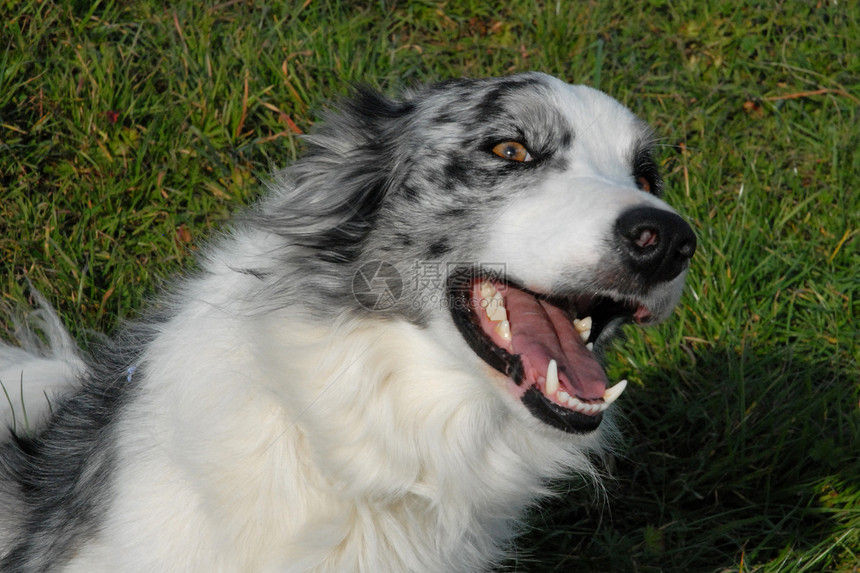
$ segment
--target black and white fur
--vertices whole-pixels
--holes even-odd
[[[660,181],[651,153],[652,133],[622,105],[596,90],[533,73],[498,79],[458,80],[412,90],[397,101],[363,90],[324,117],[301,160],[274,175],[265,195],[204,252],[197,275],[178,282],[143,318],[86,355],[76,349],[50,310],[41,310],[52,349],[0,347],[0,375],[14,406],[24,399],[30,420],[43,420],[33,432],[14,432],[0,451],[0,571],[400,572],[484,571],[501,559],[525,509],[546,494],[547,481],[575,472],[596,476],[591,459],[605,450],[613,432],[611,407],[597,428],[562,430],[536,415],[509,391],[511,379],[477,356],[453,321],[448,291],[452,274],[472,265],[503,263],[503,277],[539,297],[600,296],[643,310],[634,319],[643,322],[666,318],[679,298],[691,249],[652,257],[628,252],[619,238],[619,219],[637,209],[678,218],[658,196]],[[356,272],[385,261],[404,279],[395,301],[372,308],[355,293]],[[508,161],[491,150],[505,140],[522,143],[532,155],[529,162]],[[445,273],[436,280],[413,280],[417,263],[430,261]],[[598,354],[623,319],[614,317],[595,341]],[[51,387],[51,412],[39,394]]]

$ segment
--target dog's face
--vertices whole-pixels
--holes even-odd
[[[417,90],[398,103],[370,93],[360,94],[343,116],[331,116],[326,127],[312,139],[311,162],[335,154],[343,160],[343,188],[362,180],[363,189],[346,194],[351,206],[329,232],[331,240],[319,246],[319,258],[361,269],[382,260],[395,268],[404,281],[395,301],[379,312],[400,315],[437,334],[459,359],[479,364],[493,382],[542,422],[566,432],[588,432],[598,427],[604,411],[624,387],[611,389],[595,356],[624,322],[648,323],[664,319],[677,303],[696,240],[691,228],[658,196],[663,185],[651,153],[653,137],[646,125],[616,101],[595,89],[567,84],[541,73],[489,80],[458,80]],[[336,250],[348,235],[351,248]]]

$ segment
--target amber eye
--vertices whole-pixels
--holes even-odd
[[[651,185],[649,181],[643,176],[638,176],[640,177],[636,177],[635,181],[638,188],[646,192],[651,192]]]
[[[493,147],[492,152],[498,156],[508,160],[520,162],[528,162],[533,160],[533,159],[526,147],[520,143],[515,141],[508,141],[497,144]]]

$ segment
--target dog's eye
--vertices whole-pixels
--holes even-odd
[[[643,176],[638,176],[635,180],[637,187],[641,190],[647,192],[651,192],[651,184],[648,179]]]
[[[498,156],[508,160],[520,162],[528,162],[534,160],[525,146],[518,142],[514,141],[507,141],[497,144],[492,148],[492,152]]]

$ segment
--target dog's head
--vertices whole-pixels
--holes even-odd
[[[534,73],[498,79],[453,81],[409,91],[402,100],[392,100],[370,91],[362,91],[325,119],[324,125],[310,138],[308,154],[282,175],[276,200],[267,204],[263,214],[271,229],[302,249],[301,260],[315,278],[305,296],[319,301],[320,312],[349,308],[383,317],[399,316],[442,336],[456,358],[478,364],[538,419],[566,432],[588,432],[598,427],[603,412],[624,387],[607,388],[607,379],[596,357],[623,322],[652,323],[667,317],[678,300],[696,240],[691,228],[659,196],[663,186],[652,153],[653,136],[645,124],[615,100],[592,88],[569,85],[546,75]]]

